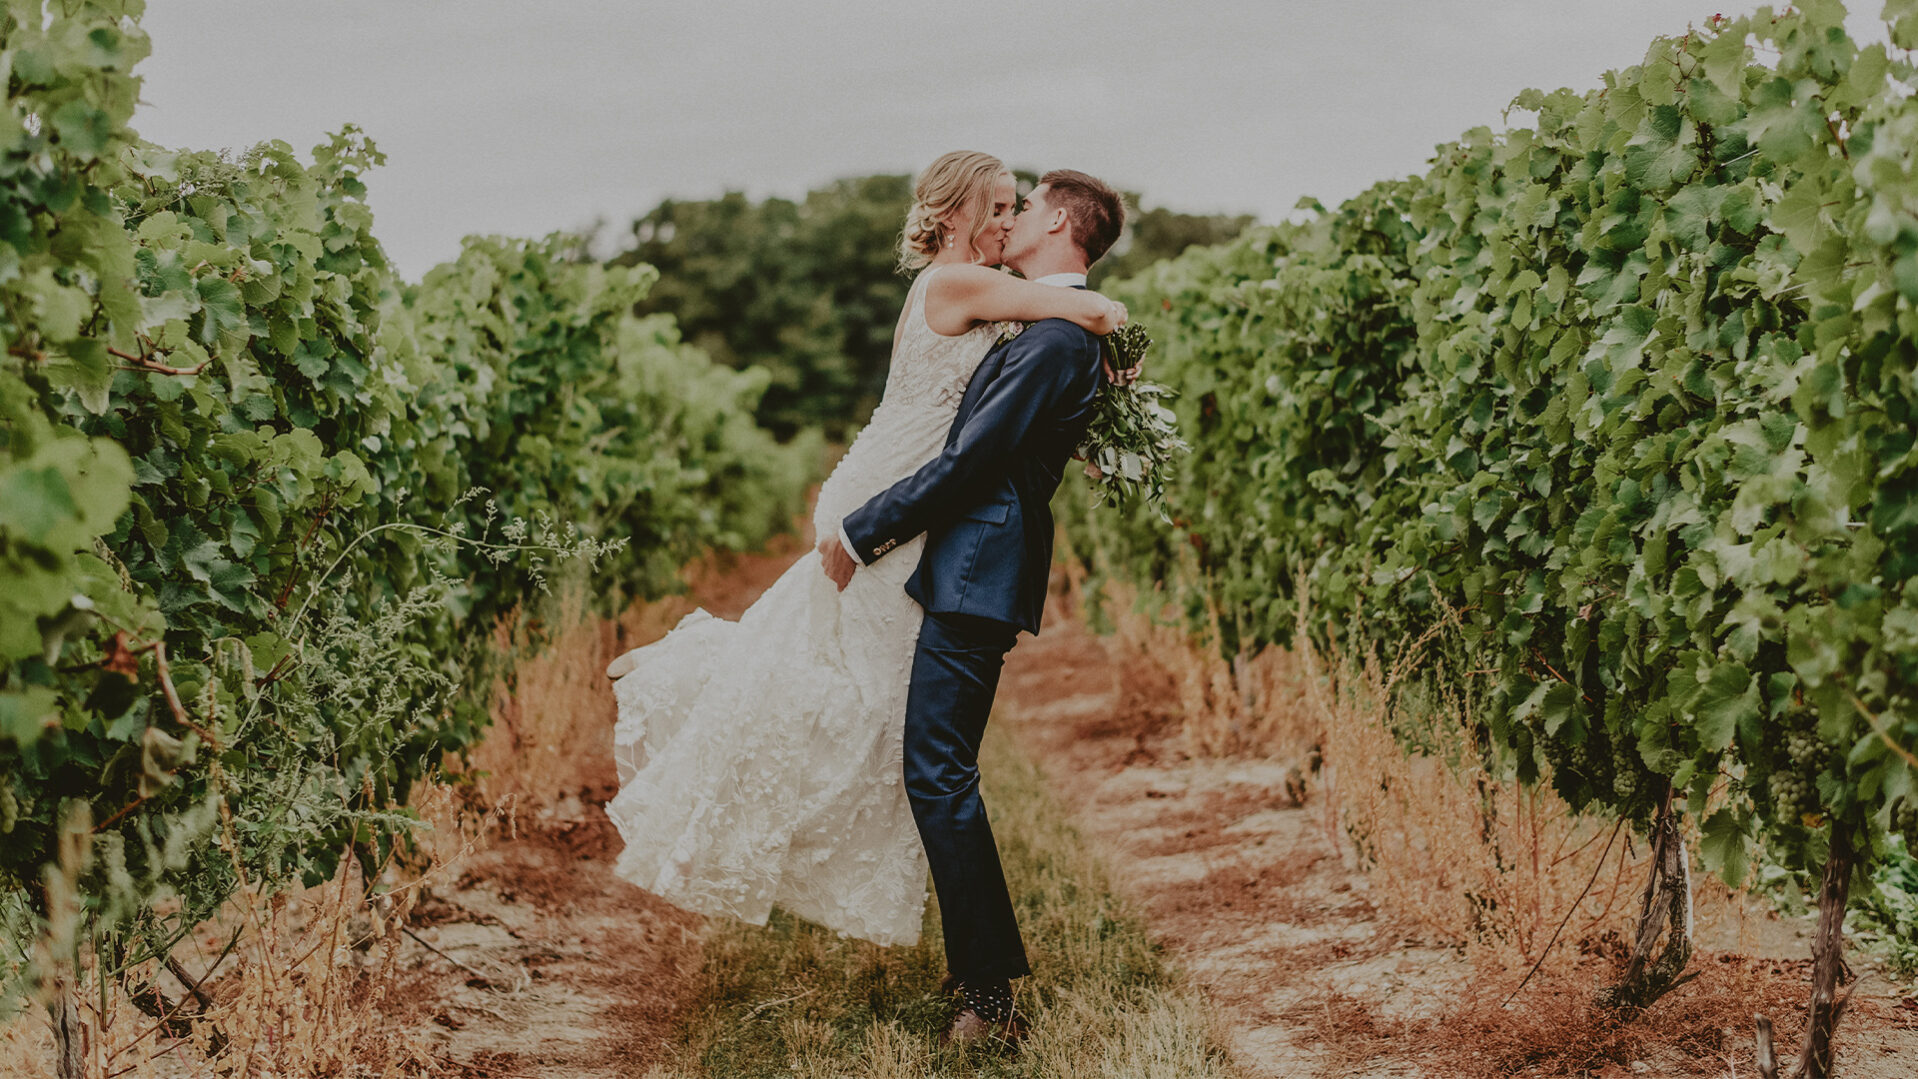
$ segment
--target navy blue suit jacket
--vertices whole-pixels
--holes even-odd
[[[990,350],[971,378],[941,455],[848,515],[841,524],[861,561],[868,564],[917,534],[927,533],[927,546],[906,590],[928,613],[981,616],[1037,633],[1046,595],[1054,528],[1048,504],[1089,422],[1102,375],[1098,339],[1072,322],[1053,319],[1033,323],[1019,336]]]

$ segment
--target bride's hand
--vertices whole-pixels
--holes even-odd
[[[1105,308],[1095,317],[1092,325],[1086,326],[1089,331],[1098,336],[1103,336],[1111,333],[1127,322],[1129,315],[1126,307],[1123,303],[1100,296],[1099,298],[1105,303]]]
[[[1104,371],[1109,381],[1116,385],[1123,386],[1128,385],[1138,380],[1143,371],[1143,361],[1123,370],[1115,370],[1107,360],[1101,360]],[[1128,320],[1128,313],[1124,303],[1112,301],[1112,307],[1116,309],[1116,323],[1114,329],[1125,324]]]

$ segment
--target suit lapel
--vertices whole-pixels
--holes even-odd
[[[955,415],[953,424],[949,431],[947,443],[951,444],[957,437],[959,431],[975,407],[985,388],[1002,371],[1004,359],[1011,342],[996,343],[980,363],[968,385]]]
[[[1003,360],[1013,341],[1004,341],[995,344],[986,355],[975,372],[962,399],[946,442],[950,444],[955,440],[959,431],[975,406],[980,395],[1003,368]],[[1082,291],[1088,289],[1088,284],[1065,286]]]

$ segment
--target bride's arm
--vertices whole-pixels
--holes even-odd
[[[1125,308],[1096,292],[1034,283],[983,266],[951,265],[929,280],[925,312],[928,324],[935,332],[951,336],[962,333],[978,322],[1013,321],[1032,322],[1050,318],[1066,319],[1097,335],[1109,334],[1126,320]]]

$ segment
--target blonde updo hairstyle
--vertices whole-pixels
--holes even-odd
[[[914,186],[914,201],[908,213],[899,246],[899,264],[902,272],[923,268],[954,237],[946,219],[961,208],[971,208],[973,221],[967,241],[976,251],[977,241],[989,223],[993,187],[997,177],[1010,171],[997,157],[974,151],[955,151],[940,156],[919,175]]]

